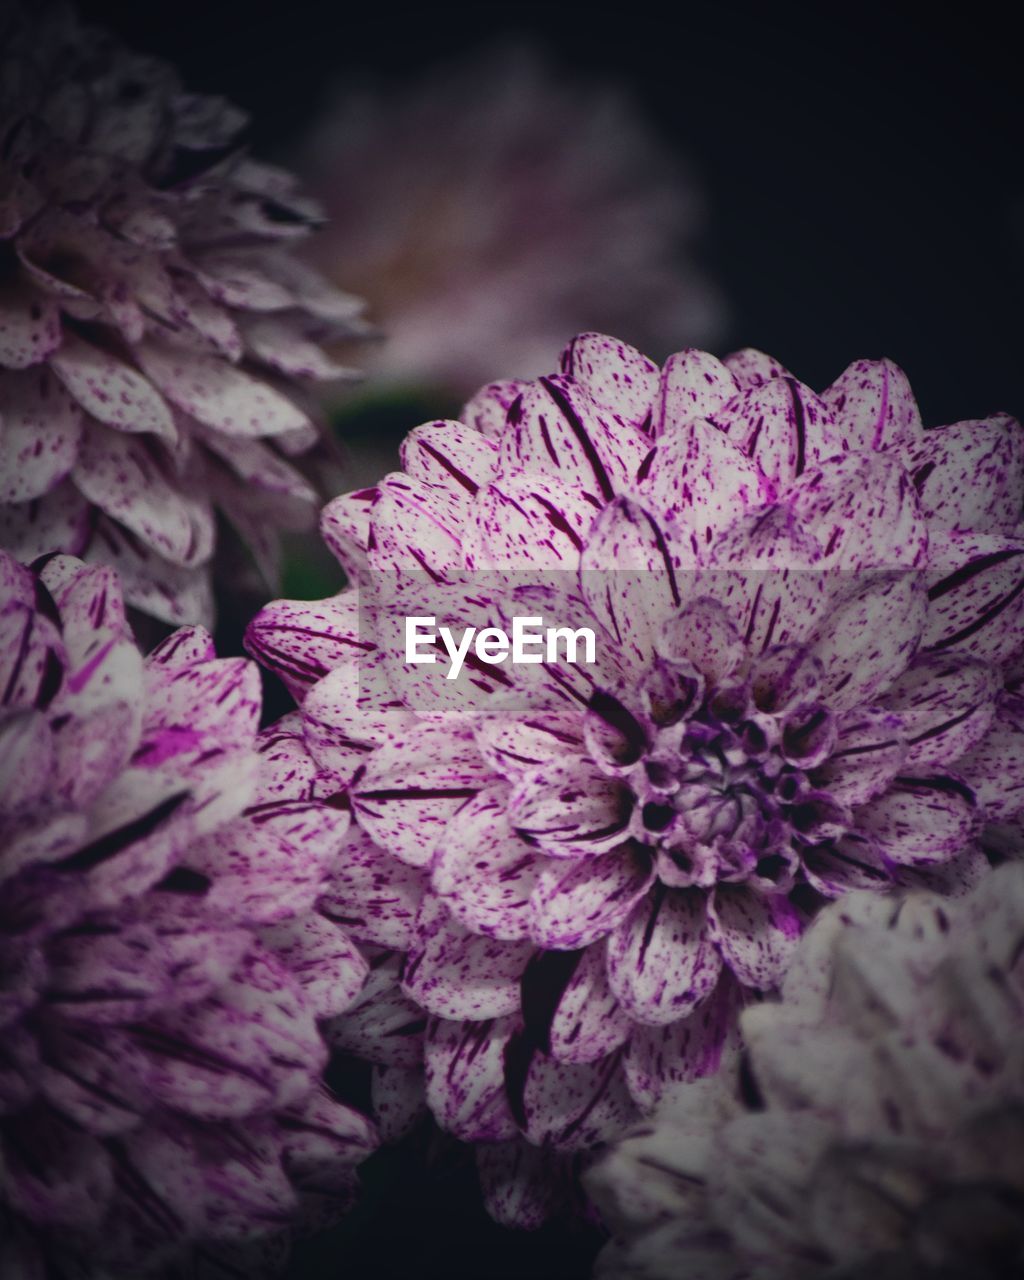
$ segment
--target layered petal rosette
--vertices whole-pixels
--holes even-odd
[[[318,344],[360,331],[360,303],[329,286],[292,253],[320,215],[289,175],[248,158],[242,142],[245,115],[221,99],[187,93],[168,65],[125,49],[99,29],[79,24],[64,7],[13,4],[0,19],[0,543],[24,560],[59,549],[119,568],[129,602],[173,624],[208,620],[211,610],[209,577],[219,512],[234,525],[271,581],[275,577],[276,530],[309,524],[316,494],[289,459],[308,450],[319,437],[299,391],[302,382],[346,375]]]
[[[0,1152],[0,1273],[30,1280],[58,1274],[110,1280],[171,1263],[191,1244],[199,1274],[215,1274],[219,1252],[244,1247],[273,1256],[281,1231],[310,1213],[317,1219],[351,1194],[355,1166],[376,1141],[369,1121],[328,1093],[320,1081],[328,1052],[317,1022],[344,1011],[361,988],[367,967],[341,928],[314,909],[350,820],[335,781],[316,768],[295,729],[286,723],[258,733],[259,672],[246,658],[219,659],[201,628],[180,629],[143,661],[129,630],[115,573],[65,556],[48,557],[30,571],[0,552]],[[257,1275],[254,1254],[242,1272]]]
[[[618,1280],[673,1280],[680,1275],[732,1280],[843,1276],[1000,1278],[1018,1273],[1024,1254],[1024,1074],[1024,977],[1021,960],[1024,925],[1024,867],[1017,862],[1000,868],[954,904],[926,892],[894,900],[858,892],[827,909],[798,948],[778,1001],[748,1009],[740,1019],[749,1054],[742,1072],[725,1072],[666,1101],[642,1129],[624,1139],[587,1177],[616,1234],[599,1261],[597,1274]]]
[[[1016,682],[1024,633],[1024,437],[1009,417],[925,430],[904,375],[890,362],[857,362],[819,396],[761,353],[679,352],[660,369],[628,345],[584,334],[566,348],[558,375],[485,387],[457,421],[419,426],[403,444],[404,471],[327,506],[321,529],[360,587],[317,604],[271,604],[249,628],[250,650],[282,675],[300,700],[305,740],[314,758],[347,780],[355,820],[345,858],[360,941],[393,950],[393,989],[430,1016],[424,1040],[427,1103],[445,1128],[473,1142],[513,1145],[501,1172],[506,1217],[521,1188],[522,1137],[543,1155],[586,1152],[657,1103],[666,1088],[713,1072],[734,1043],[738,1010],[754,996],[777,989],[804,928],[825,902],[849,892],[921,885],[960,895],[989,871],[989,854],[1024,805],[1024,716]],[[472,651],[458,674],[438,639],[433,665],[406,662],[405,620],[427,616],[457,637],[466,626],[504,628],[524,614],[595,633],[594,661],[491,664]]]

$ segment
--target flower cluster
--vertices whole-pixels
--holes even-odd
[[[320,604],[270,604],[249,628],[250,651],[286,679],[300,700],[304,739],[314,759],[347,781],[354,819],[344,863],[358,940],[398,953],[380,962],[403,1029],[402,1062],[413,1063],[422,1020],[426,1099],[440,1123],[460,1137],[511,1153],[501,1168],[510,1204],[509,1161],[530,1164],[520,1139],[545,1152],[585,1152],[621,1131],[673,1086],[711,1073],[734,1042],[739,1007],[780,984],[803,930],[824,902],[853,890],[921,886],[960,895],[988,872],[983,830],[1024,810],[1024,704],[1014,686],[1024,634],[1024,434],[1005,416],[925,430],[904,374],[889,362],[857,361],[819,396],[766,356],[747,350],[722,361],[690,349],[657,366],[624,343],[590,334],[570,342],[556,375],[488,386],[468,403],[462,421],[425,424],[404,441],[403,471],[327,505],[323,535],[351,574],[362,578],[363,616],[355,589]],[[506,622],[515,600],[599,633],[598,662],[588,667],[477,667],[451,683],[442,664],[410,671],[399,645],[401,615],[440,614],[464,626]]]
[[[628,1137],[587,1178],[617,1235],[602,1255],[597,1274],[618,1280],[670,1280],[684,1275],[735,1280],[838,1276],[1003,1277],[1018,1271],[1024,1251],[1022,1132],[1024,1112],[1024,976],[1020,960],[1024,924],[1024,869],[1017,863],[998,869],[967,897],[952,904],[928,893],[893,901],[856,892],[825,911],[798,949],[780,1000],[747,1010],[741,1020],[749,1057],[743,1073],[725,1073],[668,1101],[645,1127]]]
[[[443,390],[457,399],[494,377],[539,375],[566,335],[588,327],[606,328],[664,352],[672,341],[711,342],[721,328],[723,303],[694,261],[692,245],[702,217],[699,183],[680,158],[658,140],[624,92],[578,79],[548,62],[531,46],[501,45],[437,69],[422,79],[382,88],[347,86],[317,124],[296,164],[330,215],[329,224],[309,243],[308,258],[321,272],[368,297],[388,338],[365,356],[373,375],[388,382]]]
[[[29,16],[29,6],[12,5],[0,21],[0,504],[0,543],[24,560],[59,549],[119,568],[129,602],[170,623],[207,621],[212,611],[209,576],[216,538],[215,511],[224,514],[250,546],[266,576],[275,579],[276,529],[311,524],[316,494],[288,457],[308,451],[319,435],[294,388],[301,379],[333,379],[349,373],[323,353],[321,341],[361,332],[360,302],[334,289],[293,256],[293,248],[320,216],[289,175],[248,158],[241,143],[245,115],[221,99],[187,93],[165,63],[126,50],[58,5]]]
[[[320,1080],[328,1053],[317,1023],[346,1009],[362,987],[367,967],[341,928],[314,908],[328,870],[345,836],[350,816],[337,799],[337,781],[320,773],[288,721],[259,733],[260,673],[246,658],[218,659],[200,627],[177,630],[144,661],[132,638],[115,572],[60,555],[45,558],[30,571],[0,552],[0,1273],[18,1277],[139,1275],[193,1245],[210,1265],[219,1250],[266,1240],[306,1213],[318,1217],[352,1192],[355,1166],[376,1143],[372,1124],[326,1091]]]

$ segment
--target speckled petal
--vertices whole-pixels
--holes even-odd
[[[490,1142],[512,1138],[518,1132],[505,1094],[504,1071],[505,1050],[517,1021],[512,1017],[503,1017],[493,1020],[462,1022],[434,1019],[429,1026],[425,1046],[426,1097],[430,1110],[442,1128],[466,1142]]]
[[[169,467],[162,465],[140,439],[90,421],[81,444],[74,474],[75,482],[88,499],[126,527],[164,559],[188,569],[208,562],[214,546],[214,520],[211,502],[201,495],[183,493],[169,478]]]
[[[928,613],[922,647],[940,653],[956,648],[991,662],[1003,662],[1021,650],[1024,638],[1024,539],[969,533],[932,534],[927,577]]]
[[[544,860],[512,829],[507,811],[508,787],[489,787],[463,805],[450,820],[439,843],[433,863],[432,886],[454,917],[473,932],[508,941],[529,936],[531,895]]]
[[[977,801],[990,821],[1009,818],[1024,811],[1024,697],[1007,694],[1002,698],[990,731],[974,749],[956,763],[956,768],[974,790]]]
[[[551,1015],[545,1048],[556,1061],[571,1063],[595,1061],[617,1050],[637,1029],[632,1019],[616,998],[609,985],[604,946],[598,944],[587,947],[580,955]]]
[[[471,429],[456,421],[438,420],[418,427],[409,433],[400,447],[402,466],[408,474],[427,483],[448,485],[472,496],[493,477],[497,465],[498,447],[478,430]]]
[[[731,371],[711,354],[694,349],[687,349],[669,357],[662,368],[661,385],[654,411],[654,436],[659,437],[682,428],[695,421],[712,417],[737,393],[738,385]]]
[[[3,299],[0,303],[0,365],[8,369],[24,369],[43,362],[60,347],[62,336],[59,306],[56,302],[15,281],[5,283]]]
[[[628,835],[631,805],[620,784],[608,778],[586,759],[553,761],[536,767],[522,777],[512,791],[508,806],[509,818],[516,831],[552,856],[563,858],[586,858],[608,852],[622,843]]]
[[[842,713],[870,702],[889,687],[908,665],[919,644],[925,622],[926,600],[919,574],[898,571],[854,578],[845,596],[836,601],[834,609],[810,639],[810,652],[821,661],[824,670],[822,696],[834,712]]]
[[[906,763],[908,771],[915,772],[924,767],[950,764],[983,739],[991,722],[1001,681],[998,669],[956,651],[918,654],[908,668],[886,692],[881,704],[902,718],[908,749]]]
[[[622,423],[646,431],[651,429],[654,402],[659,386],[659,370],[657,365],[628,344],[598,333],[583,333],[573,338],[561,354],[560,365],[563,373],[579,382],[587,391],[600,411],[610,415]]]
[[[831,411],[848,449],[855,451],[881,450],[896,445],[913,445],[922,433],[920,415],[905,373],[889,359],[876,361],[861,360],[853,362],[823,394],[822,398]]]
[[[622,1064],[622,1052],[617,1052],[597,1061],[585,1063],[560,1063],[540,1053],[533,1054],[524,1071],[514,1071],[511,1053],[506,1066],[510,1099],[520,1125],[530,1142],[564,1151],[580,1151],[617,1137],[636,1117],[636,1110],[626,1088]]]
[[[0,373],[0,503],[25,503],[49,493],[70,473],[75,464],[81,440],[81,412],[47,368],[29,371]]]
[[[297,978],[305,1000],[317,1019],[340,1015],[355,1000],[369,971],[366,962],[340,926],[316,912],[266,927],[259,932],[262,943],[283,962],[290,974]]]
[[[740,388],[757,386],[775,378],[790,376],[788,370],[774,358],[755,348],[743,348],[724,357],[723,363],[729,369]]]
[[[841,451],[842,447],[828,408],[810,389],[791,377],[778,377],[742,391],[725,404],[713,417],[714,423],[753,460],[768,479],[778,485],[788,484],[808,468]]]
[[[406,997],[400,989],[399,980],[402,957],[395,953],[384,953],[372,959],[369,977],[355,1003],[341,1017],[329,1020],[322,1025],[328,1044],[337,1051],[354,1055],[375,1064],[421,1069],[424,1033],[428,1018],[421,1007]]]
[[[427,897],[423,904],[418,920],[418,940],[408,956],[402,980],[402,990],[429,1012],[439,1017],[479,1021],[511,1014],[519,1008],[519,980],[533,947],[528,941],[501,942],[471,934],[451,917],[441,901]]]
[[[635,908],[627,920],[609,937],[607,962],[610,987],[624,1008],[636,1021],[650,1025],[664,1025],[688,1014],[710,995],[717,983],[723,960],[710,940],[705,893],[695,890],[672,890],[658,884]]]
[[[609,425],[586,390],[572,379],[557,374],[529,384],[508,410],[508,426],[500,439],[501,471],[552,474],[581,488],[599,502],[607,502],[634,477],[649,448],[649,440],[639,429]]]
[[[501,1226],[519,1230],[535,1230],[564,1208],[566,1197],[564,1178],[558,1177],[557,1158],[550,1150],[536,1147],[521,1138],[503,1142],[480,1144],[476,1150],[476,1162],[487,1211]]]
[[[177,431],[170,409],[151,382],[130,365],[74,334],[67,334],[59,353],[50,362],[67,391],[88,414],[109,426],[131,433],[146,433],[174,441]]]
[[[473,569],[544,570],[574,570],[578,564],[581,550],[590,532],[596,512],[594,503],[583,489],[558,478],[532,473],[511,475],[483,487],[473,505],[471,516],[472,524],[465,534],[466,561]]]
[[[531,900],[532,917],[531,934],[538,945],[558,950],[577,949],[600,939],[617,927],[629,914],[634,904],[648,890],[654,875],[653,861],[648,851],[631,841],[608,853],[587,859],[553,861],[542,867]]]
[[[416,939],[415,923],[420,904],[429,888],[429,873],[410,867],[374,844],[368,835],[353,825],[335,860],[327,883],[318,903],[318,910],[343,928],[355,941],[390,948],[408,950]]]
[[[148,340],[136,348],[138,358],[144,372],[169,401],[205,425],[230,435],[245,436],[271,436],[303,428],[309,423],[304,413],[292,402],[270,387],[215,357],[201,355]]]
[[[946,862],[964,849],[977,832],[979,815],[972,790],[960,780],[941,774],[898,778],[887,792],[856,812],[854,816],[856,828],[875,841],[886,859],[899,865],[926,866]]]
[[[460,421],[476,429],[486,436],[496,438],[500,436],[505,428],[509,408],[531,384],[526,380],[505,380],[491,383],[480,389],[463,407],[459,415]]]
[[[343,662],[373,649],[372,639],[360,637],[358,593],[350,590],[336,596],[314,602],[279,600],[265,606],[247,626],[245,638],[246,650],[263,665],[280,676],[294,696],[301,699],[308,688]]]
[[[414,867],[427,865],[450,817],[491,779],[490,772],[468,735],[452,733],[446,726],[431,733],[420,732],[412,752],[374,755],[352,792],[353,807],[360,824],[377,843]]]
[[[842,805],[863,804],[883,791],[902,768],[908,752],[903,720],[896,714],[878,707],[856,707],[840,719],[837,743],[830,757],[815,774],[818,783]]]
[[[466,510],[462,499],[445,486],[414,480],[397,472],[381,480],[373,513],[374,539],[367,552],[370,568],[383,573],[397,569],[424,570],[431,576],[442,576],[446,570],[462,568],[463,560],[459,532],[465,520]]]
[[[904,453],[905,464],[912,477],[924,517],[936,528],[984,533],[1011,533],[1021,520],[1021,495],[1024,490],[1024,429],[1017,420],[1002,414],[987,420],[967,421],[927,431],[919,444]]]
[[[802,925],[798,912],[786,898],[781,895],[762,897],[746,889],[719,884],[708,899],[708,916],[711,936],[720,950],[723,961],[744,986],[767,991],[777,986],[800,936]]]

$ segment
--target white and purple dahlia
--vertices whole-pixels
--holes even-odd
[[[292,252],[320,215],[289,175],[248,158],[243,145],[244,114],[221,99],[188,93],[164,62],[126,50],[102,30],[80,24],[66,8],[13,4],[0,19],[0,542],[23,560],[58,549],[119,568],[129,602],[170,623],[207,621],[212,611],[209,577],[219,512],[237,529],[271,582],[275,575],[277,530],[310,524],[317,496],[288,458],[307,451],[319,438],[299,391],[300,381],[336,378],[348,372],[323,353],[321,341],[359,332],[361,303],[324,282]]]
[[[925,892],[890,900],[858,892],[826,910],[797,949],[780,999],[747,1010],[740,1021],[748,1052],[742,1066],[668,1098],[653,1117],[615,1147],[586,1179],[615,1233],[596,1270],[606,1280],[808,1280],[839,1276],[865,1280],[999,1280],[1020,1273],[1024,1256],[1024,868],[1017,863],[999,868],[966,897],[952,903]]]
[[[345,86],[319,121],[294,163],[329,213],[329,223],[308,246],[307,258],[322,273],[367,297],[388,338],[364,355],[371,373],[382,382],[442,390],[457,400],[493,377],[540,375],[567,333],[603,327],[664,353],[674,340],[708,344],[720,333],[724,308],[720,296],[695,262],[694,245],[704,214],[698,175],[659,139],[620,85],[572,76],[529,45],[505,43],[477,50],[401,84]]]
[[[804,928],[825,902],[853,890],[923,886],[959,895],[989,871],[988,838],[1024,810],[1024,705],[1018,683],[1024,632],[1024,433],[1006,416],[925,430],[904,374],[888,361],[857,361],[819,396],[763,354],[745,350],[722,361],[694,349],[670,357],[662,370],[622,342],[582,334],[563,353],[561,372],[532,382],[491,384],[467,404],[463,421],[419,426],[403,444],[404,471],[327,505],[323,535],[361,587],[320,603],[275,602],[249,628],[249,649],[284,677],[300,700],[305,741],[315,760],[346,780],[355,819],[341,867],[356,939],[393,950],[391,996],[431,1016],[423,1039],[427,1103],[444,1128],[487,1147],[484,1160],[526,1163],[549,1153],[586,1152],[656,1104],[667,1087],[711,1073],[734,1044],[739,1007],[779,985]],[[594,662],[524,665],[468,660],[458,678],[443,652],[433,666],[406,664],[402,622],[413,615],[480,629],[526,613],[596,633]]]
[[[356,1165],[376,1143],[373,1126],[321,1084],[328,1051],[317,1023],[346,1009],[363,985],[367,967],[341,928],[314,909],[350,820],[336,782],[319,771],[288,721],[260,733],[260,673],[246,658],[218,659],[205,631],[181,628],[144,660],[131,636],[115,571],[63,556],[43,558],[31,571],[0,552],[0,1274],[26,1280],[50,1276],[135,1277],[188,1254],[202,1275],[224,1250],[276,1242],[283,1229],[344,1204],[353,1190]]]

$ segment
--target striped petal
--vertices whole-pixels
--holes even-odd
[[[852,363],[821,396],[830,410],[848,449],[852,451],[875,451],[899,445],[914,445],[921,434],[920,415],[906,376],[893,362],[885,359],[878,361],[862,360]]]
[[[885,694],[881,704],[902,718],[908,750],[906,761],[908,772],[914,772],[923,767],[950,764],[971,749],[985,736],[994,715],[1000,683],[997,668],[955,651],[919,654]]]
[[[1022,649],[1024,642],[1024,540],[957,532],[932,535],[927,576],[928,614],[922,644],[925,649],[939,653],[957,649],[992,662],[1004,662]]]
[[[509,802],[509,820],[520,835],[537,844],[548,854],[562,858],[587,858],[613,850],[626,839],[630,827],[631,805],[628,795],[615,780],[607,778],[587,760],[578,759],[541,764],[523,776],[513,789]]]
[[[406,473],[427,483],[447,485],[472,496],[494,476],[498,455],[497,446],[478,430],[467,427],[458,421],[438,420],[418,427],[408,434],[400,448],[402,466]]]
[[[505,1051],[516,1022],[512,1017],[460,1023],[436,1018],[430,1023],[425,1045],[426,1098],[431,1112],[443,1129],[468,1142],[494,1142],[515,1136],[517,1128],[505,1095],[504,1074]]]
[[[248,625],[245,636],[246,650],[263,665],[280,676],[294,696],[300,699],[311,686],[343,662],[372,650],[373,640],[361,636],[358,596],[356,591],[350,589],[337,596],[315,602],[280,600],[265,606]]]
[[[772,989],[778,985],[801,933],[801,922],[798,912],[786,898],[781,896],[762,897],[745,889],[719,885],[708,898],[708,917],[711,937],[720,951],[724,963],[744,986],[762,990]]]
[[[902,866],[928,866],[946,862],[965,849],[978,830],[979,816],[974,794],[963,781],[940,774],[927,776],[898,777],[888,792],[854,813],[856,829],[875,842],[886,859]]]
[[[581,860],[558,859],[542,866],[531,899],[531,936],[539,946],[566,951],[585,947],[607,935],[624,921],[637,901],[646,893],[654,877],[654,864],[649,852],[632,841],[608,853]]]
[[[659,371],[657,365],[628,344],[602,334],[584,333],[573,338],[562,353],[560,361],[562,372],[585,388],[600,411],[622,423],[645,431],[650,429],[654,402],[659,386]]]
[[[625,1009],[636,1021],[650,1025],[663,1025],[689,1014],[710,995],[717,983],[723,960],[710,939],[705,895],[700,891],[670,890],[659,884],[634,909],[629,917],[609,938],[607,962],[610,988]]]

